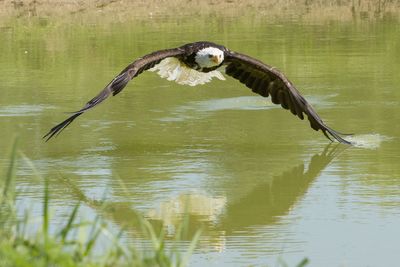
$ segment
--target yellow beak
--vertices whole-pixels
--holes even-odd
[[[219,64],[219,60],[218,56],[212,56],[211,60],[212,60],[214,63]]]

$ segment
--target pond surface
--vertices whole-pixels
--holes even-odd
[[[15,136],[19,135],[19,149],[32,160],[41,176],[49,177],[54,225],[62,224],[70,210],[82,197],[60,180],[65,177],[90,199],[101,200],[106,196],[119,210],[108,218],[116,227],[130,221],[135,209],[156,224],[163,223],[169,234],[174,233],[186,210],[190,216],[190,229],[202,228],[201,241],[191,260],[191,266],[275,266],[282,260],[292,267],[306,257],[310,260],[309,266],[395,266],[400,260],[400,75],[400,23],[390,20],[308,23],[298,21],[270,20],[266,17],[234,18],[213,17],[205,19],[180,18],[173,20],[169,18],[133,23],[117,23],[105,26],[40,22],[17,22],[0,27],[0,89],[1,164],[4,170],[9,158],[7,153]],[[282,70],[312,104],[327,124],[338,131],[355,133],[356,148],[331,143],[320,133],[312,130],[307,121],[302,121],[230,78],[195,87],[182,86],[159,78],[156,73],[145,73],[130,83],[124,91],[79,118],[55,139],[45,143],[41,138],[50,128],[67,117],[66,112],[79,109],[134,59],[155,50],[177,46],[199,40],[213,41],[257,58]],[[29,207],[34,215],[40,216],[44,183],[34,175],[30,167],[21,164],[18,171],[19,208]],[[82,208],[82,216],[92,217],[95,209],[89,205]],[[127,242],[134,238],[127,233]]]

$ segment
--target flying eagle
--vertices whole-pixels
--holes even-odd
[[[270,96],[273,103],[278,104],[303,120],[305,113],[313,130],[321,130],[326,137],[332,141],[332,138],[341,143],[352,144],[341,137],[342,134],[327,126],[313,108],[281,71],[249,56],[232,51],[223,46],[210,42],[201,41],[187,44],[180,47],[156,51],[139,58],[129,65],[118,75],[96,96],[81,109],[75,112],[68,118],[54,127],[43,137],[47,141],[59,133],[78,117],[90,109],[99,104],[111,95],[115,96],[127,85],[129,81],[136,77],[144,71],[156,71],[162,78],[182,84],[193,86],[210,82],[214,77],[222,80],[226,80],[221,71],[244,84],[254,92],[264,97]]]

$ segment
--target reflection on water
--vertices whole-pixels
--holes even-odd
[[[181,195],[176,198],[167,200],[159,205],[156,210],[151,210],[148,214],[149,218],[163,221],[163,223],[167,229],[175,229],[180,224],[185,211],[191,216],[192,220],[200,220],[191,222],[195,224],[200,224],[209,221],[209,223],[203,224],[203,242],[208,243],[211,239],[214,243],[216,239],[225,242],[227,238],[231,238],[236,236],[240,236],[250,228],[257,229],[258,226],[267,226],[279,222],[281,217],[286,215],[301,197],[307,192],[308,188],[311,184],[340,152],[343,151],[343,147],[336,145],[328,145],[322,153],[318,153],[313,156],[308,164],[301,164],[293,167],[276,176],[270,177],[265,177],[256,184],[252,185],[253,189],[240,197],[227,202],[227,198],[222,196],[216,197],[209,197],[196,193]],[[228,249],[219,244],[218,248]]]
[[[268,225],[279,221],[281,217],[288,213],[298,200],[307,192],[308,188],[311,184],[320,174],[343,148],[342,146],[334,145],[327,145],[322,153],[318,153],[312,156],[308,164],[302,164],[283,171],[282,173],[269,179],[262,180],[250,191],[244,196],[228,205],[221,224],[224,228],[233,233],[244,230],[248,227],[254,227],[258,225]]]
[[[197,193],[192,193],[190,194],[183,194],[179,196],[161,203],[160,206],[155,209],[151,210],[147,213],[147,217],[153,220],[157,220],[162,221],[164,226],[168,229],[176,229],[176,227],[182,223],[182,219],[186,213],[193,218],[198,218],[205,222],[209,222],[216,223],[219,219],[219,217],[225,208],[226,202],[226,197],[210,197]]]
[[[252,227],[271,225],[279,221],[281,217],[288,213],[295,204],[305,193],[311,184],[338,154],[346,148],[342,146],[329,144],[323,151],[312,156],[308,164],[302,164],[293,167],[276,176],[268,177],[252,185],[253,190],[242,196],[228,203],[226,197],[222,196],[211,197],[195,192],[187,192],[174,197],[163,200],[154,208],[148,210],[145,215],[153,221],[161,221],[164,226],[174,234],[177,227],[181,224],[185,214],[189,215],[193,224],[203,225],[204,234],[203,236],[204,242],[208,243],[207,238],[214,240],[216,236],[221,240],[225,240],[229,236],[241,235],[247,228]],[[109,201],[107,205],[106,216],[119,225],[132,225],[132,216],[136,217],[136,211],[126,204]],[[71,197],[76,198],[102,213],[105,213],[102,204],[93,198],[96,194],[82,191],[78,186],[69,180],[62,180],[69,188],[68,193]],[[123,214],[133,214],[131,216],[117,216]],[[94,174],[90,173],[81,173],[82,176]],[[98,176],[105,175],[101,171]]]
[[[199,247],[192,259],[193,266],[225,266],[274,265],[280,257],[291,266],[308,256],[312,266],[395,266],[398,262],[398,226],[400,222],[400,161],[399,124],[400,117],[399,60],[400,29],[392,19],[369,21],[318,23],[274,21],[260,15],[253,18],[224,19],[217,16],[206,18],[207,24],[199,28],[192,18],[184,18],[178,23],[172,18],[153,24],[111,24],[106,28],[93,25],[22,24],[18,21],[6,28],[8,33],[0,36],[0,64],[4,71],[0,72],[0,125],[3,135],[0,144],[1,151],[7,151],[16,132],[20,135],[20,148],[34,163],[40,173],[49,178],[54,224],[62,223],[66,213],[78,201],[84,201],[82,216],[92,216],[96,210],[116,227],[128,225],[127,242],[136,237],[137,213],[144,215],[157,227],[165,227],[171,235],[181,221],[183,212],[189,212],[190,233],[201,227],[204,232]],[[133,59],[151,51],[201,39],[214,41],[258,58],[283,70],[313,105],[325,121],[336,130],[356,134],[348,138],[361,147],[330,146],[323,135],[310,129],[308,121],[302,121],[232,79],[190,88],[160,79],[155,73],[145,73],[132,82],[121,94],[110,99],[78,120],[54,140],[45,144],[41,138],[46,131],[66,115],[62,112],[74,110],[96,94],[109,80]],[[18,187],[24,189],[18,197],[18,207],[31,206],[34,214],[41,214],[42,182],[34,178],[29,167],[22,165],[18,171]],[[109,201],[109,209],[103,211],[100,202],[106,195]],[[4,167],[8,154],[3,154],[0,163]]]
[[[281,109],[281,107],[272,103],[269,99],[258,97],[260,96],[242,96],[238,97],[218,99],[213,99],[201,101],[194,101],[179,107],[174,108],[172,112],[172,117],[161,118],[158,120],[167,122],[170,121],[180,121],[199,118],[199,115],[203,117],[212,112],[227,110],[252,110]],[[311,104],[317,108],[325,108],[333,104],[327,101],[327,99],[333,96],[305,96]]]

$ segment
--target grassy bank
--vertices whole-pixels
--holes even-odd
[[[66,0],[62,1],[48,0],[2,0],[0,4],[0,17],[3,21],[21,17],[28,18],[37,17],[71,21],[113,22],[117,21],[121,22],[133,20],[147,20],[159,17],[186,16],[229,16],[234,17],[255,14],[268,18],[282,18],[295,17],[307,20],[339,20],[372,19],[388,17],[400,17],[400,0],[394,0],[328,0],[324,1],[318,0],[278,0],[274,1],[252,0],[247,1],[229,0],[222,1],[210,0],[203,1],[199,0],[187,0],[155,1],[135,0],[131,1],[125,0]]]

